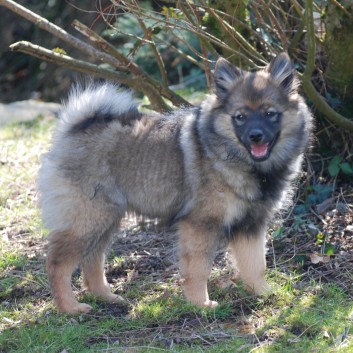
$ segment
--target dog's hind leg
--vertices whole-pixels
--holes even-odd
[[[266,251],[265,242],[265,232],[261,233],[248,235],[236,235],[234,239],[230,242],[229,247],[230,252],[233,258],[234,264],[239,273],[239,277],[242,281],[247,291],[256,294],[261,294],[269,290],[270,288],[265,279],[266,262],[265,255]]]
[[[49,244],[47,253],[46,268],[53,297],[59,311],[69,313],[88,312],[91,308],[91,306],[87,304],[78,302],[75,297],[71,287],[71,277],[73,272],[79,264],[84,246],[82,239],[75,239],[75,235],[68,231],[52,233],[49,238]]]
[[[53,230],[49,240],[47,258],[47,272],[55,303],[60,311],[69,313],[86,312],[90,310],[90,305],[77,302],[71,287],[71,276],[76,267],[82,266],[85,283],[89,290],[108,300],[112,300],[115,296],[111,294],[104,273],[104,253],[110,241],[113,228],[120,218],[119,207],[110,203],[104,195],[98,194],[92,198],[78,192],[76,188],[68,187],[56,198],[46,202],[47,210],[45,214],[50,221],[50,225]]]
[[[106,279],[104,268],[105,258],[105,252],[111,240],[112,230],[111,230],[106,231],[95,246],[90,248],[92,249],[88,254],[83,260],[81,266],[83,274],[84,285],[88,291],[92,293],[109,302],[112,302],[123,299],[119,296],[111,292],[109,285]]]
[[[111,229],[103,231],[97,229],[94,233],[93,229],[89,235],[85,234],[78,235],[71,231],[50,234],[46,265],[49,281],[54,299],[59,311],[70,313],[83,312],[87,312],[92,308],[88,305],[77,301],[71,287],[71,277],[74,270],[80,265],[82,269],[85,287],[91,292],[108,301],[114,301],[121,298],[111,292],[105,276],[104,269],[105,252],[110,242],[112,233]]]

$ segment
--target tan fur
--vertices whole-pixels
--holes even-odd
[[[75,247],[73,242],[70,242],[70,248],[73,247],[73,250],[67,251],[66,243],[65,239],[72,239],[72,234],[66,232],[61,233],[55,233],[50,235],[50,244],[47,256],[46,268],[48,275],[49,281],[56,304],[60,311],[69,313],[84,312],[88,312],[91,308],[89,305],[77,302],[71,288],[71,276],[78,263],[80,258],[79,247]]]
[[[121,298],[111,292],[104,273],[105,253],[115,229],[126,212],[131,211],[153,218],[159,218],[175,226],[179,235],[179,250],[181,274],[183,278],[186,298],[196,305],[213,307],[218,304],[209,298],[207,282],[216,252],[228,245],[245,286],[249,291],[259,294],[268,289],[265,279],[265,249],[266,229],[269,221],[287,200],[292,181],[298,173],[311,131],[311,116],[305,104],[296,91],[296,82],[288,57],[283,55],[275,59],[267,69],[256,73],[244,72],[222,59],[217,62],[215,73],[216,94],[208,96],[198,109],[180,110],[171,115],[139,114],[129,93],[116,91],[116,87],[108,84],[89,88],[80,94],[80,90],[73,91],[62,113],[50,152],[44,157],[40,175],[41,202],[44,222],[51,231],[47,257],[47,271],[54,299],[59,310],[71,313],[88,311],[91,306],[77,302],[71,288],[71,276],[77,265],[82,267],[85,289],[108,301],[115,301]],[[261,160],[251,152],[254,144],[259,149],[266,142],[271,150]],[[255,130],[265,142],[247,142],[253,138]]]
[[[208,306],[213,307],[217,305],[217,303],[209,299],[207,288],[207,281],[211,271],[215,248],[217,248],[215,242],[217,238],[212,236],[207,229],[203,229],[202,225],[191,224],[188,222],[181,222],[179,226],[180,239],[179,243],[180,249],[180,269],[181,275],[184,281],[184,289],[186,297],[193,303],[200,306]]]
[[[233,257],[234,265],[239,272],[239,277],[248,291],[257,294],[261,294],[269,290],[269,286],[265,280],[265,273],[266,267],[265,254],[266,250],[265,243],[265,239],[263,236],[251,237],[245,235],[234,241],[234,240],[230,242],[229,247],[230,252]]]

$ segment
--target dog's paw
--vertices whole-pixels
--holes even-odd
[[[243,283],[245,290],[249,293],[253,295],[265,295],[271,292],[271,286],[264,280],[262,280],[262,281]]]
[[[205,307],[214,308],[218,306],[218,302],[216,301],[209,300],[205,302],[204,305]]]
[[[200,301],[202,300],[195,301],[197,300],[189,300],[191,303],[197,306],[202,308],[206,307],[210,308],[214,308],[218,306],[218,302],[207,299],[208,300]]]
[[[125,302],[124,298],[119,295],[108,292],[110,293],[106,293],[103,295],[99,295],[100,298],[105,301],[110,303]]]
[[[92,309],[92,308],[89,304],[83,303],[79,303],[76,309],[78,313],[87,313],[91,311]]]
[[[87,313],[91,311],[92,309],[92,308],[89,304],[76,302],[76,303],[69,305],[59,305],[58,308],[60,312],[70,314]]]
[[[111,292],[111,289],[108,284],[103,284],[94,287],[90,286],[86,286],[85,290],[96,296],[99,300],[104,301],[109,303],[124,302],[125,302],[124,298],[119,295],[115,294]]]

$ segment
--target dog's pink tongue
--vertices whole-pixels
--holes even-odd
[[[254,157],[259,158],[266,156],[268,151],[268,144],[263,144],[259,145],[251,145],[251,152]]]

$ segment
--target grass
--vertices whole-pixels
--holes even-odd
[[[353,302],[351,293],[335,281],[321,281],[322,277],[306,275],[310,271],[291,262],[276,263],[273,256],[269,254],[270,266],[267,277],[274,290],[264,297],[249,297],[241,288],[224,279],[227,275],[223,260],[216,262],[210,285],[211,296],[221,303],[215,310],[197,308],[184,301],[176,269],[170,256],[169,235],[164,234],[165,244],[155,231],[141,229],[125,232],[123,236],[118,236],[119,251],[115,247],[108,258],[107,271],[108,278],[114,290],[126,298],[126,304],[110,304],[98,302],[95,297],[81,292],[78,271],[74,276],[75,291],[81,300],[90,303],[94,309],[90,314],[73,316],[58,314],[53,305],[44,268],[45,258],[44,244],[46,232],[42,227],[37,202],[36,178],[41,154],[49,147],[49,137],[56,122],[39,116],[34,122],[23,124],[19,123],[0,127],[1,152],[0,159],[0,238],[1,242],[0,265],[0,352],[70,352],[182,352],[186,353],[205,352],[353,352]],[[346,283],[346,287],[351,287],[351,283]]]

